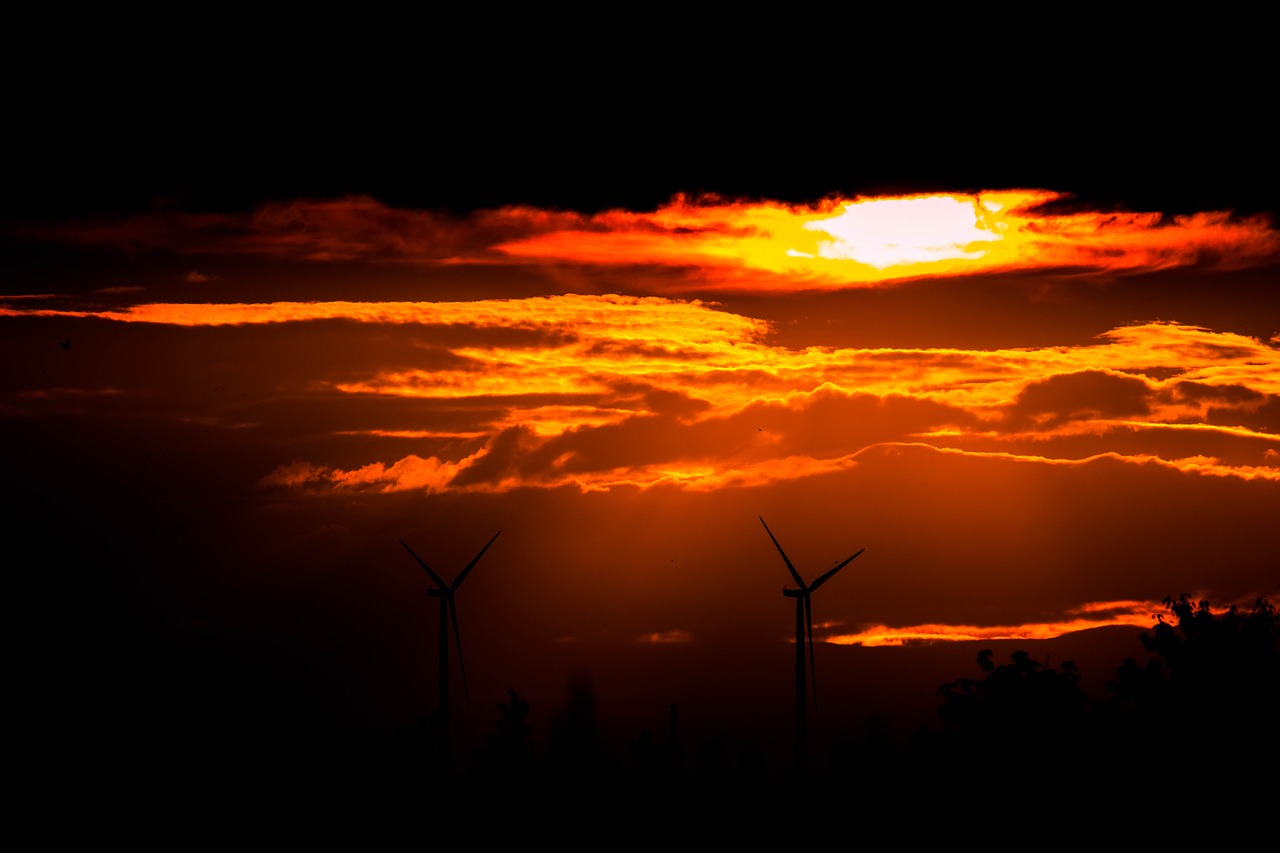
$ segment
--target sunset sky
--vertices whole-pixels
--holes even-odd
[[[855,717],[899,705],[924,713],[939,680],[971,675],[976,642],[1008,641],[1110,665],[1141,652],[1133,632],[1151,626],[1165,596],[1189,593],[1219,606],[1280,596],[1280,259],[1273,160],[1258,160],[1252,124],[1190,154],[1143,157],[1122,145],[1070,159],[1071,132],[1040,159],[952,156],[920,162],[890,151],[905,135],[842,158],[835,143],[759,147],[731,164],[713,159],[710,139],[634,168],[588,168],[563,154],[541,161],[540,173],[459,140],[434,159],[437,181],[395,149],[375,169],[311,152],[285,169],[197,166],[214,142],[156,162],[117,141],[115,175],[99,160],[40,159],[5,201],[0,337],[12,549],[30,595],[70,624],[43,626],[66,644],[64,679],[92,671],[95,701],[145,691],[151,714],[190,713],[202,702],[247,713],[275,701],[329,707],[342,719],[402,725],[435,705],[437,602],[401,539],[448,581],[500,530],[456,597],[475,728],[485,732],[510,687],[548,717],[565,704],[566,684],[587,673],[603,716],[662,727],[669,703],[706,722],[737,714],[786,720],[792,696],[793,585],[761,518],[808,581],[862,548],[866,550],[813,596],[822,713]]]

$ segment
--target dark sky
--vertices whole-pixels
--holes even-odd
[[[1097,202],[1168,212],[1229,208],[1242,212],[1276,208],[1275,132],[1260,84],[1265,56],[1236,22],[1165,22],[1159,40],[1144,28],[1076,19],[996,39],[965,34],[973,22],[910,26],[911,40],[869,38],[860,22],[814,28],[813,22],[738,21],[729,27],[628,20],[624,40],[615,26],[590,34],[543,14],[510,21],[496,33],[483,15],[455,12],[403,30],[392,21],[325,21],[244,31],[232,21],[216,21],[171,38],[153,38],[135,21],[108,18],[56,39],[35,25],[4,62],[15,87],[8,104],[3,213],[16,216],[155,208],[243,209],[261,201],[367,193],[389,204],[458,211],[513,203],[580,210],[653,208],[680,191],[810,202],[823,195],[1048,186]],[[779,35],[797,25],[804,37]]]
[[[162,206],[193,210],[242,210],[264,200],[371,195],[389,204],[456,211],[518,203],[588,212],[613,207],[649,210],[681,192],[805,202],[839,191],[845,195],[1052,186],[1091,202],[1174,213],[1227,208],[1243,212],[1276,209],[1275,131],[1254,116],[1233,116],[1210,129],[1157,118],[1149,121],[1086,111],[1057,126],[1048,116],[1032,114],[991,132],[985,120],[912,116],[868,128],[835,116],[813,126],[781,127],[686,106],[669,125],[656,120],[631,124],[622,105],[599,107],[586,101],[574,106],[588,114],[508,115],[471,106],[460,116],[430,113],[353,128],[361,115],[239,115],[232,126],[181,112],[157,115],[84,104],[84,124],[61,121],[36,129],[13,159],[3,210],[16,215],[101,211],[134,212]]]

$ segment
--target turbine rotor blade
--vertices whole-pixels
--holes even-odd
[[[856,553],[825,573],[813,583],[809,590],[811,591],[815,590],[822,584],[864,551],[866,548],[860,550]]]
[[[459,670],[463,685],[464,691],[464,696],[469,706],[469,693],[463,658],[461,649],[460,636],[455,603],[451,594],[447,599],[453,629],[455,645],[458,656]]]
[[[808,588],[799,574],[766,524],[761,516],[760,519],[773,543],[781,555],[793,579],[801,590],[808,590]]]
[[[455,579],[450,589],[456,589],[467,575],[473,568],[496,539],[501,531],[498,531],[462,571]]]
[[[444,583],[442,579],[406,544],[402,538],[400,542],[428,574],[434,583],[441,589],[448,589],[448,585]]]

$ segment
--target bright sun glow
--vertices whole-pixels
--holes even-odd
[[[852,260],[882,269],[893,266],[956,259],[977,259],[983,251],[979,246],[999,239],[1004,226],[992,216],[1001,205],[947,196],[934,196],[921,198],[873,200],[846,204],[843,212],[832,218],[808,222],[802,227],[829,235],[832,239],[819,243],[818,256],[834,260]]]

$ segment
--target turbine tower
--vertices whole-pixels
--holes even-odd
[[[439,689],[438,721],[441,746],[447,747],[449,740],[449,627],[451,623],[465,696],[469,705],[469,694],[462,655],[455,600],[455,592],[480,559],[502,531],[498,531],[457,576],[451,584],[446,584],[436,572],[401,539],[400,543],[424,569],[436,587],[428,590],[428,596],[439,599],[439,634],[438,667]]]
[[[796,713],[796,735],[795,742],[797,768],[803,770],[807,763],[807,703],[805,651],[807,645],[809,671],[815,713],[817,709],[816,690],[816,672],[813,647],[811,594],[866,549],[861,549],[823,574],[810,585],[806,584],[762,518],[761,522],[785,563],[790,574],[798,588],[783,588],[784,597],[794,598],[796,602],[795,631]]]

